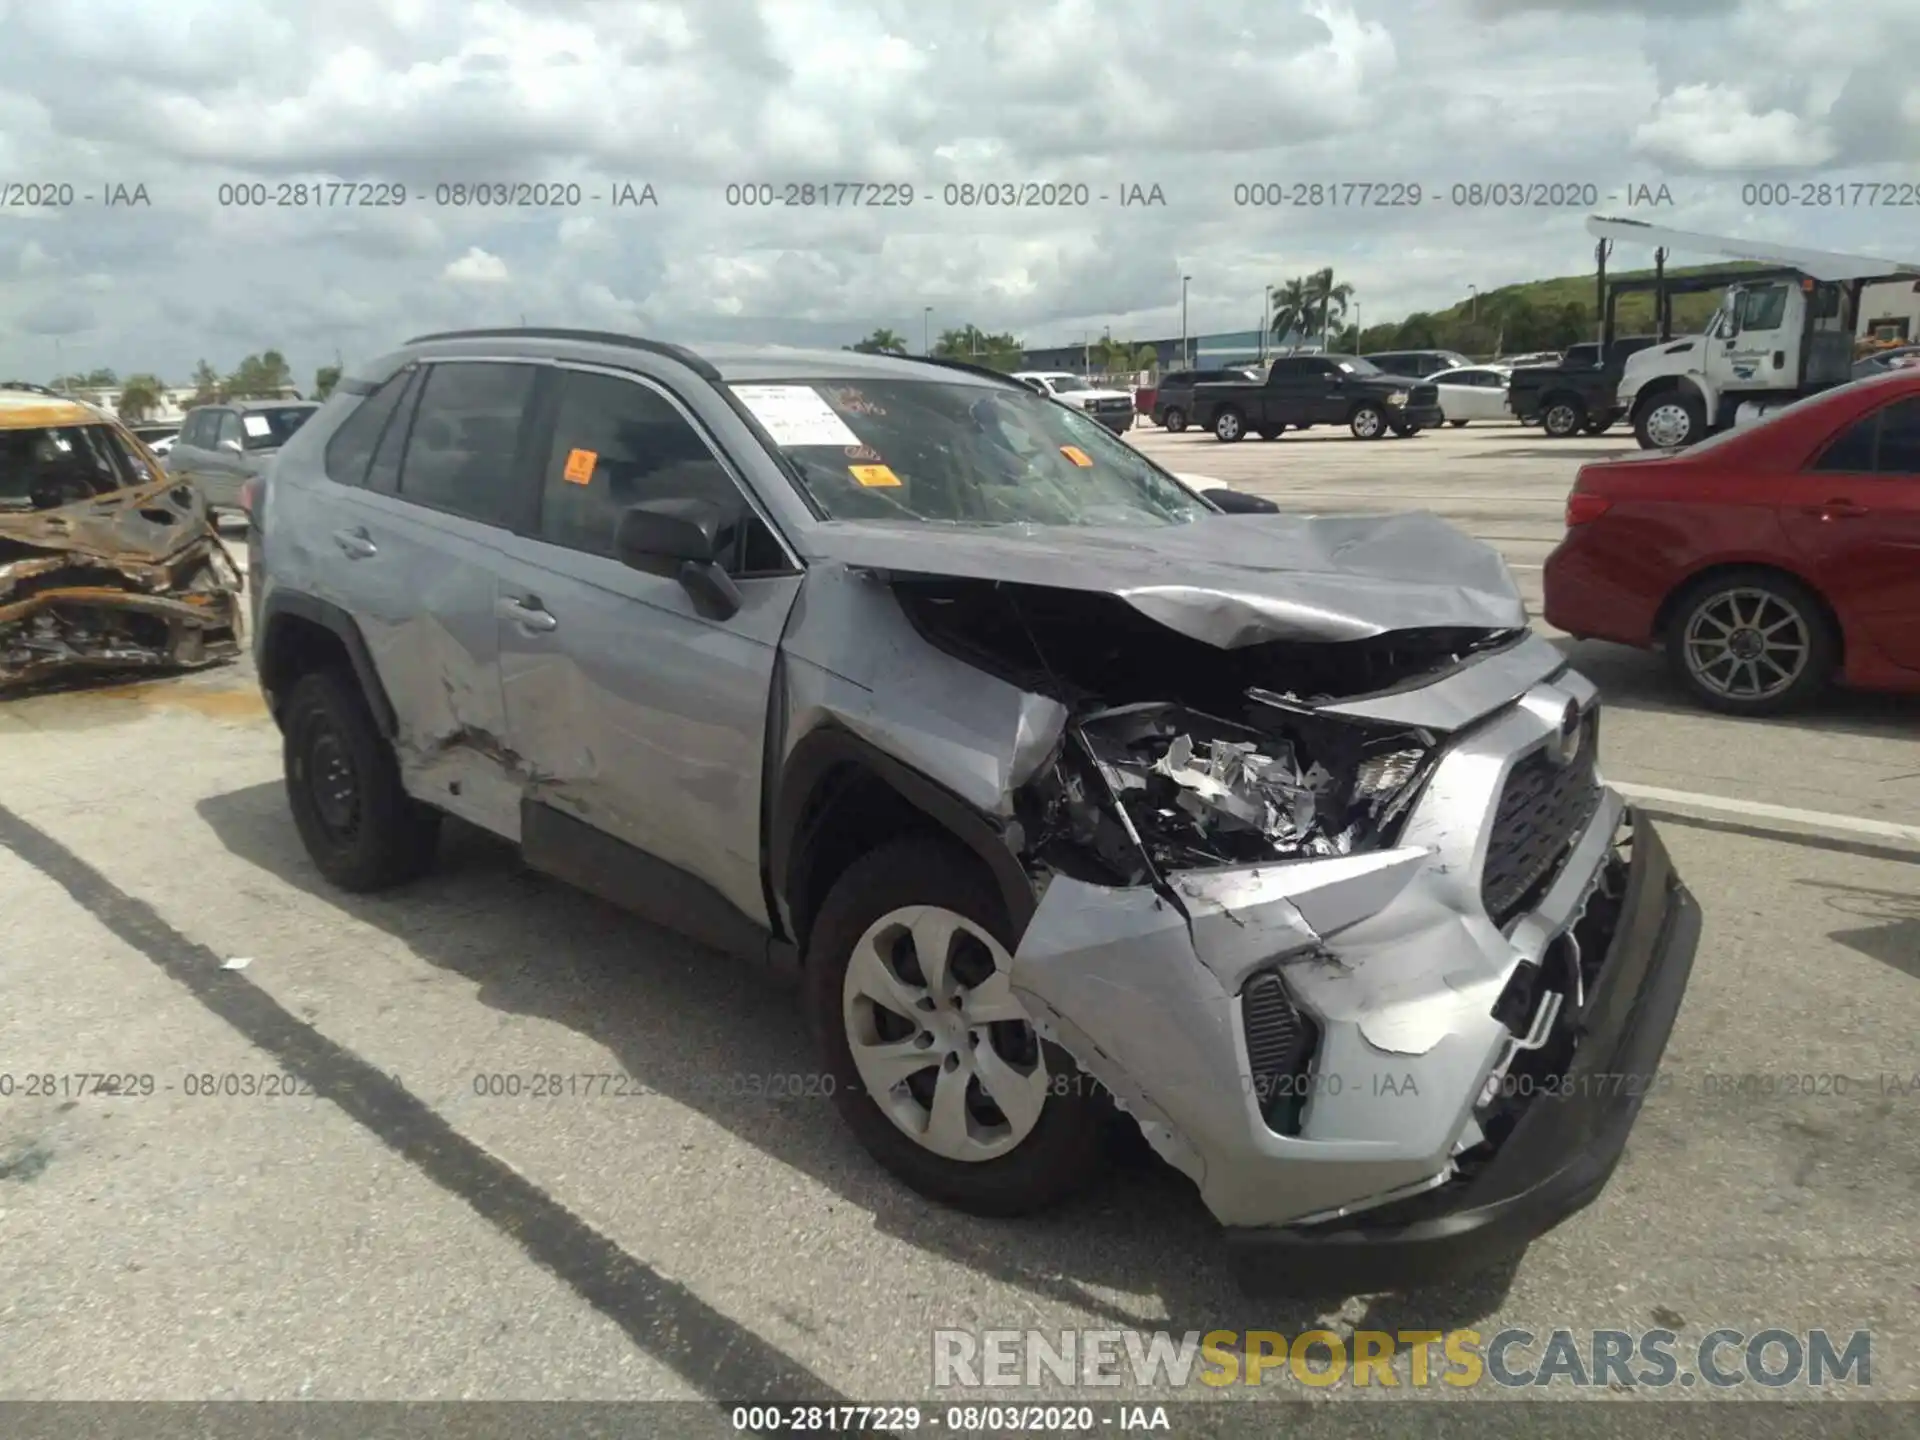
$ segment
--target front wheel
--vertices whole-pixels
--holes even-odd
[[[1222,409],[1216,416],[1212,428],[1217,440],[1226,443],[1237,442],[1244,438],[1246,432],[1245,419],[1238,410],[1231,408]]]
[[[1682,394],[1671,394],[1654,399],[1639,408],[1634,421],[1635,436],[1642,449],[1667,449],[1682,448],[1698,441],[1705,430],[1705,407],[1696,396]]]
[[[1729,571],[1696,584],[1675,602],[1666,642],[1668,662],[1676,676],[1699,703],[1725,714],[1773,715],[1800,706],[1825,688],[1836,662],[1838,644],[1822,605],[1803,585],[1774,571]]]
[[[1383,438],[1388,428],[1386,415],[1378,405],[1364,404],[1357,408],[1350,417],[1349,428],[1355,438],[1366,440],[1377,440]]]
[[[1162,423],[1164,429],[1171,433],[1181,433],[1187,428],[1188,422],[1186,413],[1180,408],[1175,407],[1167,409],[1164,413]]]
[[[942,840],[912,837],[885,845],[855,862],[832,888],[811,931],[805,964],[808,1004],[839,1113],[874,1159],[919,1194],[974,1214],[1009,1217],[1049,1207],[1083,1186],[1099,1172],[1109,1102],[1064,1050],[1041,1039],[1010,985],[1012,928],[993,883],[973,855]]]
[[[1596,436],[1606,433],[1612,426],[1614,419],[1610,416],[1594,416],[1589,419],[1584,427],[1584,433],[1590,436]]]
[[[1270,441],[1279,437],[1284,431],[1286,427],[1282,425],[1274,425],[1260,427],[1256,432],[1262,441]]]
[[[1402,438],[1412,438],[1420,433],[1421,427],[1416,425],[1395,423],[1391,428],[1396,435]]]
[[[1446,422],[1451,426],[1455,428],[1465,428],[1470,422],[1465,419],[1454,419]]]

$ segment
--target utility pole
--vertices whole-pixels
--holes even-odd
[[[1362,328],[1360,303],[1356,300],[1354,308],[1355,347],[1354,352],[1357,357],[1361,352],[1361,336]]]
[[[1190,368],[1188,332],[1188,291],[1191,275],[1182,275],[1181,311],[1181,369]]]
[[[1271,324],[1270,317],[1271,307],[1272,287],[1270,284],[1263,287],[1263,305],[1261,326],[1259,340],[1259,356],[1262,360],[1266,359],[1269,331]]]
[[[1477,304],[1478,294],[1476,285],[1470,284],[1470,323],[1477,325]]]
[[[930,334],[930,319],[932,307],[927,305],[923,310],[923,356],[931,357]]]

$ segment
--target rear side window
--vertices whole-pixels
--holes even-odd
[[[403,499],[497,526],[510,527],[520,510],[514,463],[522,419],[531,400],[538,369],[529,365],[486,362],[444,362],[431,366],[413,420],[398,489]]]
[[[1920,397],[1897,402],[1882,412],[1876,468],[1880,473],[1913,477],[1920,476]]]
[[[1168,374],[1162,382],[1163,387],[1185,386],[1196,382],[1199,377],[1193,372],[1180,371]]]
[[[594,555],[615,557],[614,537],[621,515],[634,504],[663,499],[700,499],[743,517],[750,512],[739,490],[703,438],[662,394],[643,384],[608,375],[572,371],[564,377],[552,448],[547,460],[541,499],[540,534],[548,542]]]
[[[359,399],[353,411],[329,440],[325,449],[324,466],[327,476],[338,484],[364,486],[372,460],[388,422],[397,408],[413,372],[406,369],[392,377],[372,394]]]

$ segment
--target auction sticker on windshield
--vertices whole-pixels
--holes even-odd
[[[885,464],[869,464],[867,465],[852,465],[847,468],[858,483],[867,487],[899,487],[904,482]]]
[[[782,449],[827,446],[842,447],[860,445],[860,439],[817,391],[805,385],[733,385],[733,392]]]
[[[256,437],[262,437],[269,436],[272,432],[270,422],[263,416],[250,414],[242,417],[242,423],[247,434]]]
[[[1061,453],[1076,466],[1082,468],[1092,468],[1094,462],[1083,450],[1076,446],[1070,445],[1060,446]]]

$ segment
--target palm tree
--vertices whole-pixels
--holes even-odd
[[[1092,355],[1104,373],[1111,375],[1125,374],[1154,368],[1159,360],[1154,346],[1116,340],[1106,337],[1092,345]]]
[[[149,373],[140,373],[128,377],[122,388],[117,407],[118,416],[131,423],[140,423],[164,407],[164,382],[158,377]]]
[[[206,360],[202,359],[197,364],[192,376],[194,391],[189,403],[190,407],[215,403],[224,397],[220,375]]]
[[[855,352],[873,354],[907,354],[907,341],[889,328],[883,327],[875,330],[862,340],[844,348]]]
[[[1353,286],[1347,283],[1336,283],[1334,269],[1325,267],[1309,276],[1305,283],[1308,316],[1314,321],[1316,332],[1324,336],[1332,326],[1344,319],[1354,293]]]
[[[1279,341],[1303,333],[1311,322],[1312,304],[1306,279],[1296,277],[1273,289],[1273,310],[1270,329],[1273,337]]]

